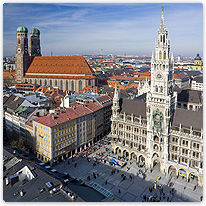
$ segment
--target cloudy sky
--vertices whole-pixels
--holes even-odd
[[[16,31],[17,27],[22,25],[26,26],[29,30],[35,27],[39,29],[41,33],[41,48],[43,56],[50,55],[51,50],[54,55],[67,55],[100,54],[102,48],[103,54],[150,55],[154,51],[155,41],[160,24],[162,7],[164,6],[165,23],[168,30],[171,43],[171,49],[175,56],[189,56],[194,57],[198,52],[202,57],[203,49],[203,5],[196,3],[181,4],[173,3],[168,4],[164,3],[159,4],[152,3],[142,4],[138,3],[128,4],[94,4],[96,3],[88,4],[83,3],[79,4],[74,3],[70,4],[19,4],[15,3],[11,4],[6,3],[3,7],[3,55],[8,56],[15,55],[16,41]]]

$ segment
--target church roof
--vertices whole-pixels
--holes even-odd
[[[59,75],[71,75],[69,76],[76,75],[92,75],[95,73],[84,58],[83,56],[36,56],[31,63],[26,73],[26,75],[32,76],[33,74],[44,76],[42,78],[46,78],[45,76],[51,76],[56,74]]]
[[[175,111],[174,117],[173,120],[173,126],[179,126],[181,123],[182,127],[189,128],[190,128],[191,125],[195,131],[196,130],[200,131],[203,126],[203,112],[201,111],[193,111],[185,109],[179,108],[178,107]]]

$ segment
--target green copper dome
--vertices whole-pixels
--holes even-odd
[[[20,26],[17,28],[17,32],[28,33],[28,29],[24,26]]]
[[[201,60],[201,57],[199,55],[199,53],[198,53],[194,60]]]
[[[36,28],[34,28],[30,30],[30,34],[36,34],[40,35],[40,31]]]

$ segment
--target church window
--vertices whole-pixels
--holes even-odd
[[[30,84],[32,84],[32,79],[30,79]]]
[[[83,90],[82,89],[82,81],[80,79],[79,84],[79,91]]]
[[[42,80],[40,78],[40,84],[42,87]]]
[[[165,35],[163,35],[163,43],[165,43]]]
[[[63,84],[62,79],[60,83],[61,83],[61,90],[63,90]]]
[[[57,86],[57,80],[55,80],[55,86]]]
[[[88,80],[88,85],[91,85],[91,80]]]
[[[31,45],[33,45],[33,41],[31,41]]]
[[[18,39],[18,44],[20,44],[20,39]]]
[[[162,52],[160,50],[159,55],[159,59],[162,60]]]
[[[47,80],[45,78],[45,85],[47,85]]]
[[[50,80],[50,86],[52,86],[52,80]]]
[[[35,78],[35,84],[37,84],[37,80]]]
[[[68,80],[66,80],[66,90],[68,90]]]
[[[162,34],[160,37],[160,41],[162,42]]]
[[[72,89],[70,90],[74,91],[74,81],[72,79]]]

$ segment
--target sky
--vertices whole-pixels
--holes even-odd
[[[102,49],[103,54],[125,55],[133,55],[140,56],[144,55],[151,56],[152,52],[155,48],[155,43],[160,25],[162,8],[164,5],[164,13],[165,23],[171,42],[171,50],[175,56],[181,55],[182,56],[195,57],[198,52],[203,57],[203,5],[200,3],[136,3],[129,4],[125,3],[87,3],[75,3],[49,4],[38,3],[36,4],[8,3],[3,4],[3,56],[10,56],[15,55],[16,47],[16,29],[23,24],[30,31],[34,26],[40,30],[41,51],[43,56],[49,56],[52,50],[54,56],[67,55],[96,55],[100,54]]]

